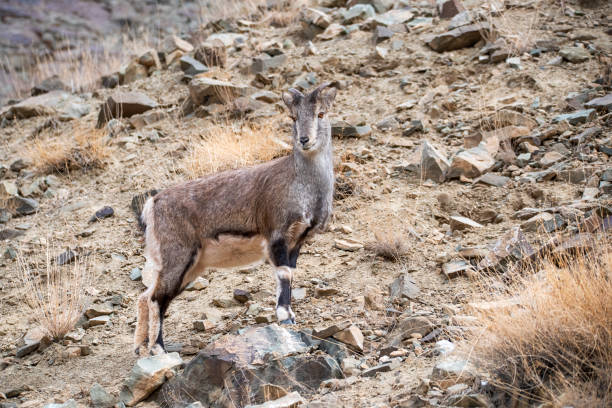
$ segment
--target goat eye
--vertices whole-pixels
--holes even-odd
[[[324,117],[324,112],[319,112],[318,114],[318,118],[320,118],[320,119]]]

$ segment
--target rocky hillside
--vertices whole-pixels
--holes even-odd
[[[516,274],[543,279],[547,270],[556,273],[572,260],[593,255],[604,270],[602,290],[607,290],[612,210],[612,5],[604,1],[593,7],[571,1],[527,0],[459,1],[325,0],[309,3],[273,1],[227,2],[223,11],[191,2],[44,2],[26,10],[22,1],[0,5],[3,29],[0,45],[10,56],[4,69],[22,70],[30,56],[19,45],[36,44],[28,53],[61,49],[54,33],[77,43],[100,40],[128,21],[135,26],[154,26],[160,41],[95,79],[94,90],[76,89],[62,76],[47,79],[0,110],[0,407],[212,406],[217,407],[470,407],[562,405],[603,406],[611,402],[610,389],[595,390],[590,401],[556,396],[554,382],[525,391],[526,380],[509,384],[472,351],[482,336],[483,316],[499,313],[516,316],[533,306],[530,299],[513,292]],[[336,178],[333,219],[329,229],[304,246],[292,287],[296,326],[277,326],[274,315],[275,283],[271,266],[209,271],[172,302],[163,325],[169,354],[138,359],[132,350],[137,298],[142,293],[143,241],[135,216],[148,192],[219,170],[258,163],[287,153],[292,125],[279,95],[290,87],[305,91],[329,80],[339,93],[331,112]],[[584,378],[574,372],[576,381],[609,380],[607,367],[594,363]],[[602,345],[611,344],[612,322],[604,315],[602,337],[595,336]]]

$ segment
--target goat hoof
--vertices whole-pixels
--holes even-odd
[[[284,325],[291,325],[295,324],[295,319],[287,319],[279,322],[281,323],[279,324]]]

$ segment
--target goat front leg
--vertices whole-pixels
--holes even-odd
[[[276,312],[277,320],[282,324],[295,324],[295,315],[291,308],[291,287],[294,269],[290,265],[289,254],[287,244],[283,238],[273,241],[270,247],[270,254],[271,260],[276,268],[275,272],[276,282]]]

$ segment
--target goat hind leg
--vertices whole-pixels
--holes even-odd
[[[151,289],[148,289],[139,297],[137,305],[137,322],[134,337],[134,351],[137,356],[142,355],[145,351],[148,338],[149,316],[149,302]]]

